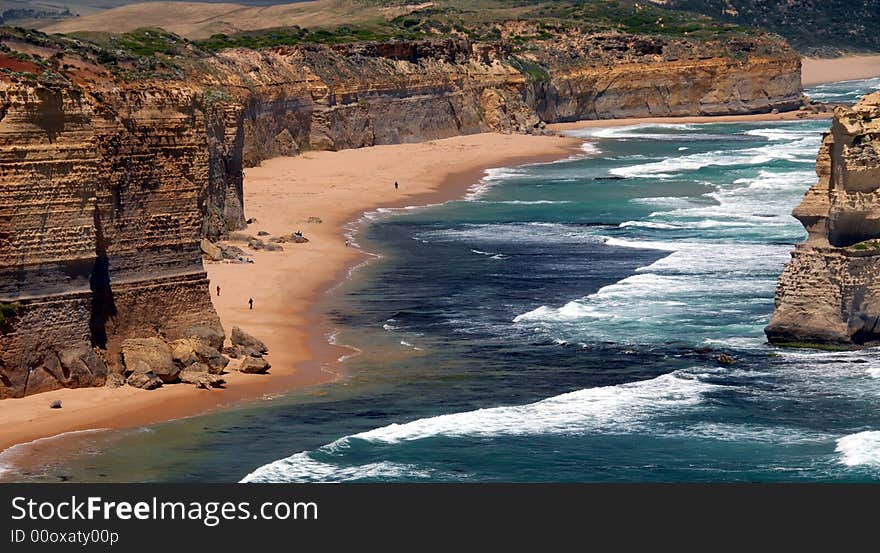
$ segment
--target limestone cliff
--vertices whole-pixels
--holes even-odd
[[[30,86],[0,80],[0,302],[15,302],[15,316],[0,335],[0,397],[25,395],[59,387],[102,384],[105,374],[79,374],[75,380],[54,361],[71,345],[85,342],[106,352],[112,368],[122,340],[133,335],[160,333],[170,339],[206,332],[223,334],[211,304],[197,243],[202,231],[200,199],[208,184],[208,150],[205,146],[205,119],[187,90],[171,86],[161,90],[152,86],[87,92],[73,87]]]
[[[426,140],[484,131],[540,132],[545,122],[585,118],[713,113],[750,113],[795,107],[800,98],[798,57],[782,43],[760,39],[732,46],[615,34],[558,37],[535,44],[532,50],[513,52],[507,42],[474,43],[458,38],[405,42],[283,46],[261,50],[233,49],[211,54],[180,40],[172,55],[122,58],[117,51],[62,37],[4,31],[0,51],[0,306],[12,314],[0,320],[0,397],[16,397],[63,386],[101,385],[107,374],[122,370],[121,344],[127,339],[159,336],[167,340],[199,336],[216,343],[223,333],[211,303],[198,245],[202,235],[214,239],[244,225],[242,170],[270,157],[320,149],[337,149]],[[99,364],[81,344],[90,345],[103,359]]]
[[[770,112],[774,108],[782,111],[795,109],[801,104],[800,79],[800,58],[792,51],[772,42],[741,39],[720,42],[607,34],[559,37],[551,43],[536,43],[526,57],[550,69],[535,98],[539,115],[547,122],[654,116],[723,115]]]
[[[880,202],[880,91],[865,96],[853,109],[837,108],[831,131],[824,136],[816,166],[819,182],[808,190],[803,201],[793,212],[809,233],[807,241],[797,246],[779,281],[776,293],[776,308],[766,333],[771,342],[799,342],[856,345],[875,345],[880,343]]]

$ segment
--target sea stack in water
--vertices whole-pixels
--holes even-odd
[[[773,317],[764,332],[772,343],[821,343],[859,346],[880,344],[880,191],[880,91],[866,96],[851,109],[837,108],[830,132],[825,134],[818,156],[816,169],[820,181],[808,190],[803,201],[792,213],[809,232],[807,241],[797,246],[778,283]]]

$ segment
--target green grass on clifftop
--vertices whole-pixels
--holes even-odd
[[[207,39],[194,41],[199,47],[212,51],[235,47],[258,49],[267,47],[308,43],[331,44],[372,41],[407,40],[430,38],[466,38],[477,41],[494,41],[506,38],[517,47],[534,40],[550,40],[558,33],[574,30],[584,33],[616,31],[621,33],[700,39],[715,39],[733,35],[747,35],[759,32],[743,26],[721,23],[703,15],[681,11],[672,11],[628,0],[557,1],[551,2],[480,0],[441,0],[428,7],[391,19],[306,29],[297,26],[241,32],[232,34],[216,34]],[[536,30],[527,34],[510,34],[504,27],[510,22],[526,22]],[[373,2],[378,7],[396,3]]]

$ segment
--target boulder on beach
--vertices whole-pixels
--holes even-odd
[[[232,329],[231,340],[233,345],[239,346],[243,349],[251,349],[261,354],[264,354],[268,352],[268,347],[263,342],[244,331],[236,326]]]
[[[220,387],[225,383],[225,379],[218,375],[199,370],[195,368],[187,368],[180,373],[180,380],[184,383],[194,384],[197,388],[208,389],[214,387]]]
[[[105,383],[105,386],[112,388],[117,388],[125,385],[126,381],[125,377],[119,373],[112,373],[107,376]]]
[[[161,378],[151,371],[145,372],[136,372],[131,374],[126,381],[127,385],[137,388],[148,390],[156,389],[163,385],[163,381]]]
[[[181,368],[176,364],[172,355],[171,347],[160,338],[153,337],[138,339],[128,339],[122,342],[122,352],[123,362],[128,372],[133,373],[152,373],[166,383],[171,383],[177,380]]]
[[[265,359],[248,356],[243,359],[243,360],[239,366],[239,371],[243,373],[254,374],[264,374],[272,367]]]
[[[229,361],[226,357],[221,354],[218,350],[202,343],[199,339],[178,339],[171,344],[172,350],[172,357],[182,370],[196,363],[203,364],[208,367],[208,371],[214,374],[218,374],[222,373]]]
[[[98,355],[90,344],[84,341],[73,344],[59,351],[58,356],[63,372],[67,380],[66,387],[99,386],[104,384],[108,371],[103,359]]]
[[[216,350],[222,349],[225,341],[225,335],[222,328],[218,326],[194,325],[186,330],[185,336],[196,339]]]
[[[201,238],[200,247],[203,254],[213,261],[221,261],[223,258],[222,252],[220,248],[209,240],[205,238]]]

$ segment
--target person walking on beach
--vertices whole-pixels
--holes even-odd
[[[249,302],[249,307],[251,311],[253,309],[253,305],[254,301],[253,298],[250,298],[248,304]]]
[[[219,297],[221,293],[221,289],[219,285],[216,288],[216,292],[218,297]]]
[[[399,187],[399,185],[397,181],[395,181],[394,184],[395,189],[397,190]]]

